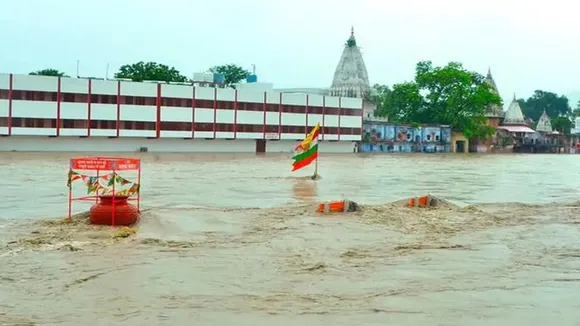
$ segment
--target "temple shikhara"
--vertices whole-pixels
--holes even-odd
[[[544,111],[538,122],[536,127],[536,131],[546,133],[552,133],[553,131],[550,119],[547,114],[545,110]]]
[[[503,115],[503,110],[501,106],[493,104],[488,107],[486,117],[487,115],[488,124],[493,127],[497,128],[500,122]],[[489,68],[485,81],[490,85],[492,92],[499,95],[499,92],[496,84],[491,72],[491,68]]]
[[[360,49],[357,45],[354,33],[354,28],[352,28],[350,37],[347,41],[336,69],[329,93],[330,96],[349,97],[361,98],[365,96],[370,89],[369,79],[366,67]]]

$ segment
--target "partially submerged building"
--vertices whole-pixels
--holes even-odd
[[[558,131],[553,130],[550,119],[545,110],[539,119],[535,130],[529,126],[523,114],[520,106],[514,94],[514,97],[496,134],[496,138],[499,142],[497,147],[509,147],[515,152],[548,153],[556,153],[563,152],[566,145],[566,137]]]
[[[360,152],[380,152],[384,153],[395,152],[416,152],[439,153],[446,153],[454,150],[451,145],[452,132],[450,126],[430,125],[416,126],[398,125],[382,121],[365,120],[363,123],[363,141],[359,146]]]

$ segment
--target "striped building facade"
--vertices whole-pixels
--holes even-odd
[[[299,94],[255,91],[251,89],[238,90],[227,88],[199,87],[161,83],[137,82],[8,74],[0,74],[0,135],[9,137],[0,138],[0,150],[19,150],[1,145],[10,138],[23,137],[27,139],[72,137],[115,141],[110,138],[141,140],[190,140],[191,153],[197,151],[195,140],[224,140],[233,141],[226,147],[233,148],[236,140],[294,142],[303,138],[317,122],[322,126],[320,140],[348,144],[345,148],[351,148],[352,143],[361,140],[363,115],[362,99],[308,94]]]

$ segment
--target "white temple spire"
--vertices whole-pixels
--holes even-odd
[[[486,113],[487,117],[500,117],[502,114],[502,110],[501,106],[495,104],[491,104],[487,109]],[[499,92],[496,84],[494,80],[491,72],[491,68],[489,66],[487,75],[485,79],[485,82],[491,87],[491,91],[497,95],[499,95]]]
[[[359,98],[364,97],[370,88],[369,80],[367,71],[360,49],[357,45],[354,33],[354,27],[351,27],[351,34],[346,43],[340,59],[335,71],[334,77],[331,86],[329,95],[334,96],[351,97],[355,97]]]
[[[525,120],[521,109],[514,93],[514,96],[512,101],[506,113],[505,112],[505,117],[503,123],[503,124],[508,125],[525,125]]]
[[[539,119],[539,120],[536,127],[536,131],[538,131],[547,133],[551,133],[553,130],[550,119],[545,110]]]

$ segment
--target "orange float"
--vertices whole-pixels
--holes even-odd
[[[138,222],[140,214],[140,193],[141,163],[140,159],[134,158],[89,157],[71,158],[70,163],[67,186],[69,187],[68,219],[72,219],[72,202],[77,201],[91,201],[95,204],[91,207],[89,220],[91,224],[118,226],[129,226]],[[77,197],[73,196],[73,183],[78,180],[83,182],[86,190],[82,196]],[[126,179],[124,173],[122,177],[118,172],[125,172],[133,171],[136,175],[136,181],[132,182]],[[136,206],[130,203],[129,200],[136,201]]]
[[[431,196],[429,195],[425,195],[427,196],[415,197],[411,197],[408,201],[408,207],[427,207],[431,206],[432,200]]]
[[[322,213],[330,213],[349,212],[353,212],[361,210],[357,203],[347,200],[341,200],[339,201],[334,201],[319,203],[317,207],[317,212]]]

